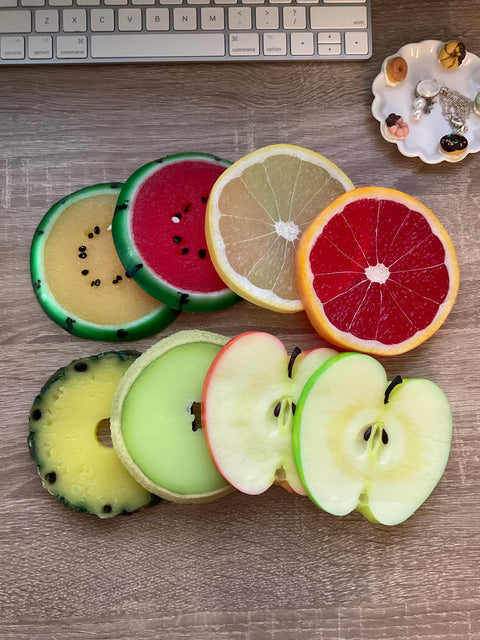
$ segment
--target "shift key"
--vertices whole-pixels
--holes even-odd
[[[9,11],[1,10],[1,18],[0,33],[27,33],[31,32],[31,15],[30,11]]]
[[[363,6],[341,6],[337,7],[315,6],[311,8],[311,25],[312,29],[332,30],[339,29],[365,29],[368,27],[367,18],[367,9]]]

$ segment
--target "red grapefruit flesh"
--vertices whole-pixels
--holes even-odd
[[[410,350],[430,337],[444,322],[454,303],[459,283],[458,264],[452,242],[446,231],[432,212],[415,198],[396,190],[366,186],[347,193],[336,200],[313,221],[302,238],[296,256],[296,274],[301,297],[311,323],[324,338],[342,348],[380,355],[393,355]]]

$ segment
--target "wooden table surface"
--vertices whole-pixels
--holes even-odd
[[[4,281],[0,317],[2,401],[0,467],[0,640],[154,639],[231,640],[479,640],[480,632],[479,320],[479,268],[480,157],[472,153],[462,163],[429,165],[405,157],[379,135],[379,126],[371,114],[371,84],[384,58],[409,41],[462,39],[470,50],[480,56],[480,4],[476,0],[372,1],[374,57],[362,62],[113,65],[0,69],[0,257]],[[445,474],[427,502],[407,522],[392,528],[368,523],[358,512],[339,518],[321,512],[306,498],[295,497],[277,487],[256,498],[236,493],[210,504],[181,506],[164,502],[143,513],[106,520],[71,511],[45,493],[27,448],[28,414],[33,399],[48,376],[71,359],[101,352],[113,345],[77,339],[60,329],[42,312],[33,294],[29,276],[29,249],[33,232],[48,207],[64,195],[93,183],[125,180],[137,167],[163,155],[183,151],[204,151],[235,160],[261,146],[285,141],[321,152],[340,166],[358,186],[373,184],[401,189],[420,199],[436,213],[452,237],[460,262],[461,284],[457,302],[449,318],[434,337],[407,354],[382,360],[389,374],[431,378],[446,391],[455,417],[452,449]],[[283,339],[289,350],[323,345],[303,314],[282,315],[242,302],[234,308],[210,314],[183,314],[161,334],[132,344],[143,351],[163,336],[183,329],[203,328],[232,337],[245,330],[265,330]]]

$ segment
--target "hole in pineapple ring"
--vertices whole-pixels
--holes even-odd
[[[110,418],[103,418],[97,425],[95,434],[97,439],[101,445],[108,447],[113,447],[110,428]]]

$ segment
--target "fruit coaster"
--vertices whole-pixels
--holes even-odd
[[[200,404],[204,380],[212,361],[228,339],[220,335],[205,331],[191,330],[179,332],[163,339],[139,357],[123,378],[112,401],[111,430],[113,444],[122,462],[135,479],[148,491],[173,502],[189,503],[210,501],[220,497],[231,491],[231,487],[215,468],[205,443],[200,413]]]
[[[228,288],[217,273],[210,259],[205,237],[205,209],[211,188],[219,176],[232,163],[207,154],[195,153],[183,153],[166,157],[147,164],[137,170],[127,181],[119,196],[112,227],[114,241],[119,257],[125,268],[146,292],[174,309],[197,312],[212,311],[229,307],[241,299]]]
[[[42,308],[58,325],[77,337],[110,341],[119,341],[140,339],[158,332],[175,319],[178,313],[147,294],[133,281],[130,273],[123,268],[114,248],[111,230],[112,219],[121,185],[113,183],[91,186],[72,193],[52,206],[42,219],[34,234],[30,254],[30,266],[33,289]]]
[[[386,58],[372,85],[373,95],[372,114],[380,123],[380,131],[385,140],[395,143],[402,154],[408,157],[418,157],[427,164],[435,164],[443,161],[456,162],[480,150],[480,113],[479,109],[480,71],[480,59],[467,50],[463,59],[451,57],[451,61],[443,59],[443,63],[451,67],[445,69],[438,57],[444,58],[445,43],[437,40],[428,40],[417,43],[404,45],[398,52]],[[403,58],[408,69],[403,81],[401,69],[394,70],[394,79],[386,73],[389,61],[397,57]],[[457,144],[451,149],[441,149],[440,140],[447,135],[444,147],[453,140]],[[393,117],[387,122],[391,114],[403,119],[395,122]]]

